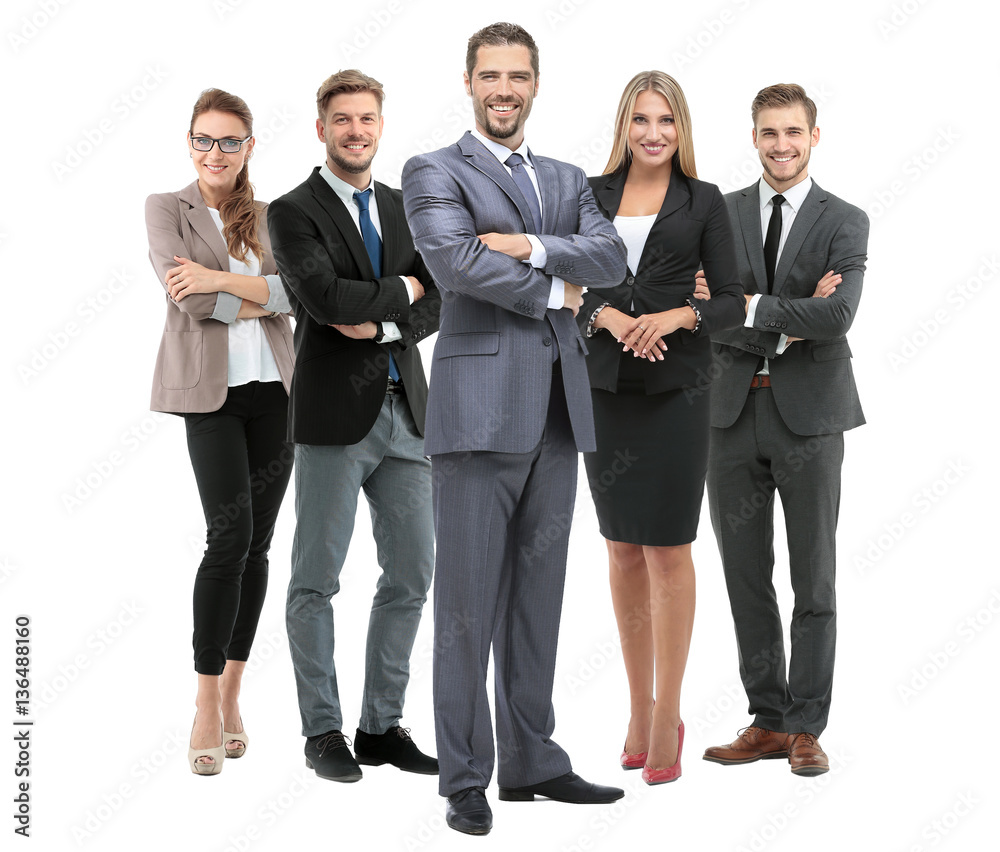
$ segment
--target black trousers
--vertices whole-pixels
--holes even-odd
[[[294,456],[291,446],[285,442],[288,398],[281,382],[253,382],[229,389],[225,403],[217,412],[185,414],[188,448],[205,515],[207,527],[207,547],[197,573],[193,594],[194,628],[193,638],[195,669],[200,674],[221,675],[227,660],[247,661],[266,593],[268,569],[267,555],[280,505],[290,478]]]

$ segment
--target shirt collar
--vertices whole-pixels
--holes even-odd
[[[786,202],[791,208],[794,213],[799,211],[812,185],[812,178],[807,176],[807,178],[789,189],[781,193]],[[761,208],[765,207],[778,192],[769,185],[762,175],[759,184],[759,192]]]
[[[473,128],[471,132],[473,136],[485,146],[498,160],[502,164],[506,165],[506,159],[513,153],[520,154],[525,163],[533,169],[526,141],[523,139],[521,145],[513,151],[501,144],[484,136],[477,128]]]
[[[351,207],[355,207],[354,198],[354,193],[359,191],[363,192],[365,190],[358,190],[353,186],[335,175],[324,160],[320,168],[320,174],[346,206]],[[373,181],[370,180],[368,187],[365,189],[373,189]]]

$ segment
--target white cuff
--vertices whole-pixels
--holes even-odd
[[[406,276],[399,276],[403,283],[406,290],[409,302],[412,305],[414,302],[414,295],[413,291],[412,286]]]
[[[543,269],[547,261],[547,251],[537,236],[526,234],[525,235],[531,245],[531,253],[527,261],[533,268]]]
[[[552,276],[552,285],[547,305],[547,308],[557,310],[563,308],[565,300],[565,293],[564,280],[557,276]]]
[[[753,328],[755,316],[756,307],[760,299],[762,294],[755,294],[752,298],[748,306],[746,319],[743,325],[748,328]]]
[[[395,322],[382,322],[381,325],[383,333],[383,337],[381,343],[391,343],[402,339],[402,336]]]

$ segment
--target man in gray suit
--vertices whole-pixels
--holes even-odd
[[[794,774],[808,776],[828,772],[829,762],[817,739],[827,725],[832,688],[836,629],[835,588],[835,543],[845,431],[864,424],[846,334],[858,309],[867,254],[868,220],[862,211],[820,188],[808,175],[810,152],[819,140],[815,105],[799,85],[774,85],[760,91],[752,104],[753,138],[765,172],[758,183],[726,197],[737,240],[741,279],[746,291],[747,315],[745,327],[713,335],[720,375],[712,386],[712,425],[707,483],[712,521],[720,548],[736,630],[741,676],[755,720],[729,745],[707,748],[704,759],[728,765],[787,756]],[[795,600],[791,624],[792,646],[787,676],[780,615],[772,582],[774,492],[780,495],[787,533],[792,588]],[[702,284],[695,295],[706,295]]]
[[[442,293],[440,334],[434,351],[424,448],[432,456],[436,539],[434,697],[441,794],[448,797],[447,819],[451,828],[471,834],[487,834],[493,823],[485,795],[494,767],[493,735],[485,681],[491,645],[494,655],[500,799],[529,802],[536,794],[567,802],[611,802],[624,795],[621,789],[588,784],[573,773],[568,755],[550,738],[555,724],[551,696],[570,526],[576,490],[577,452],[595,449],[584,343],[573,318],[582,302],[580,286],[609,287],[620,283],[625,271],[625,250],[613,227],[598,211],[583,173],[575,167],[533,154],[524,143],[524,128],[538,85],[538,51],[530,35],[515,24],[493,24],[469,39],[465,86],[473,100],[476,128],[450,147],[409,160],[402,175],[404,205],[416,245]]]

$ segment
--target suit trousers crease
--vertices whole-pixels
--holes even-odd
[[[284,439],[287,415],[287,396],[281,382],[253,382],[228,389],[226,400],[217,412],[184,414],[188,449],[205,516],[207,528],[207,546],[196,576],[193,593],[195,670],[200,674],[221,675],[227,660],[248,660],[268,585],[268,553],[279,509],[291,475],[292,454]]]
[[[796,435],[784,425],[769,388],[749,391],[742,413],[730,428],[711,428],[708,485],[711,518],[719,544],[736,632],[741,675],[755,724],[776,731],[822,733],[828,720],[832,692],[836,633],[836,531],[839,509],[844,442],[842,433],[812,436]],[[775,493],[780,499],[785,522],[794,605],[790,624],[791,652],[787,673],[782,624],[773,582],[773,516]]]
[[[296,444],[296,528],[293,542],[292,567],[286,605],[286,620],[304,737],[344,728],[334,655],[334,612],[331,599],[340,589],[339,577],[346,559],[354,527],[359,492],[363,491],[369,505],[380,573],[371,607],[366,642],[364,687],[359,727],[368,734],[380,734],[401,720],[409,674],[409,660],[432,575],[434,558],[433,527],[429,461],[423,456],[422,441],[404,396],[387,395],[373,427],[361,442],[351,445]],[[348,636],[348,652],[359,643]]]
[[[555,722],[551,699],[570,527],[576,491],[577,454],[561,382],[556,372],[541,442],[529,453],[472,452],[439,454],[433,457],[437,562],[435,572],[434,708],[440,772],[439,791],[444,797],[470,786],[489,786],[496,759],[499,785],[513,787],[536,783],[571,771],[571,763],[564,751],[551,738]],[[493,650],[497,749],[495,753],[486,680],[491,645]]]

